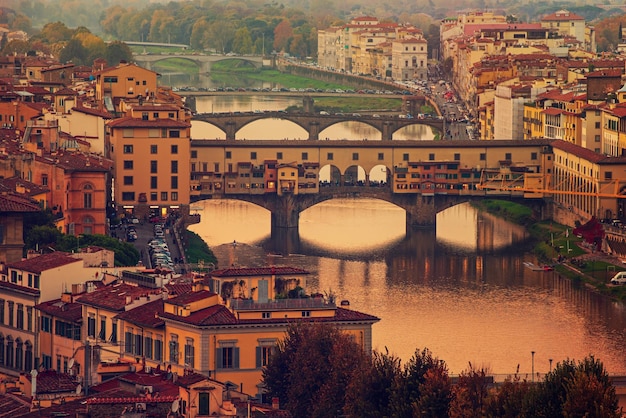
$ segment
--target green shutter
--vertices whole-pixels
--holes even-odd
[[[256,347],[256,366],[257,368],[261,368],[262,366],[261,357],[262,351],[261,353],[262,348],[260,347]]]
[[[233,350],[233,358],[234,356],[233,363],[233,368],[235,369],[239,369],[239,347],[234,347]]]

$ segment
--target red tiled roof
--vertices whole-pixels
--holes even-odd
[[[7,263],[7,267],[28,272],[40,274],[44,271],[61,267],[75,263],[83,263],[83,260],[77,259],[70,256],[66,253],[57,251],[21,261],[11,263]]]
[[[294,274],[310,274],[308,271],[293,267],[284,267],[279,266],[275,267],[268,267],[246,268],[229,268],[216,270],[211,272],[210,275],[214,277],[228,277],[251,276],[287,275]]]
[[[116,319],[120,319],[139,326],[154,328],[162,326],[164,322],[160,316],[164,310],[164,299],[159,299],[121,313],[115,316]]]
[[[599,164],[626,164],[626,157],[614,157],[606,156],[602,154],[596,153],[586,148],[581,147],[569,142],[561,140],[557,140],[552,143],[553,148],[559,149],[591,162]]]
[[[164,319],[177,321],[197,326],[241,325],[264,324],[283,324],[293,322],[294,319],[277,318],[261,319],[238,319],[232,312],[222,305],[215,305],[192,313],[186,317],[168,313],[160,314]],[[380,319],[371,315],[343,308],[337,307],[334,316],[326,317],[314,317],[298,319],[296,321],[311,322],[350,322],[357,321],[376,322]]]
[[[45,370],[47,371],[42,371],[37,374],[37,394],[68,392],[74,392],[78,384],[74,377],[64,373],[60,373],[54,370]],[[32,380],[30,373],[26,373],[27,379]]]
[[[237,324],[238,321],[229,309],[222,305],[215,305],[192,313],[188,316],[185,317],[165,312],[161,314],[162,318],[199,326],[224,325],[233,324]]]
[[[72,108],[72,111],[88,114],[90,115],[102,117],[104,119],[113,119],[114,117],[112,114],[104,110],[100,110],[98,109],[81,106],[77,106],[77,107]]]
[[[561,10],[545,16],[540,20],[545,21],[564,21],[579,20],[583,20],[585,19],[581,16],[566,10]]]
[[[6,281],[0,281],[0,288],[23,293],[37,297],[40,295],[40,291],[37,289],[31,288],[14,283]]]
[[[159,127],[166,128],[186,128],[191,126],[189,123],[170,119],[145,120],[140,118],[124,117],[109,121],[106,125],[116,128],[155,128]]]
[[[62,302],[60,298],[53,300],[41,303],[35,306],[35,309],[47,314],[64,320],[70,322],[77,323],[82,322],[82,305],[78,303],[70,303]]]
[[[0,194],[0,213],[14,213],[37,212],[41,211],[41,207],[35,202],[29,198],[25,196],[14,193],[8,193],[4,192]]]
[[[132,301],[139,297],[146,296],[155,292],[154,289],[131,285],[124,283],[118,283],[113,285],[105,286],[92,292],[85,294],[75,300],[79,303],[107,309],[114,311],[124,311],[126,306],[129,304],[128,300]]]
[[[11,177],[9,178],[0,179],[0,192],[12,192],[17,193],[18,186],[24,187],[24,195],[28,196],[32,196],[41,194],[49,191],[49,189],[26,180],[18,177]]]
[[[192,287],[193,287],[192,283],[173,283],[169,283],[164,286],[167,290],[170,297],[181,295],[192,291]]]
[[[551,107],[545,109],[541,112],[547,115],[558,115],[566,113],[565,110],[557,108]]]
[[[217,294],[208,290],[202,290],[195,292],[189,292],[173,298],[167,300],[167,303],[179,306],[183,306],[193,302],[199,301]]]
[[[2,393],[0,396],[0,417],[16,417],[21,416],[30,412],[30,403],[12,394]]]
[[[100,404],[123,404],[127,403],[131,404],[140,403],[145,403],[149,399],[144,396],[136,396],[134,397],[106,397],[90,398],[86,400],[87,405]],[[178,399],[178,395],[172,395],[168,396],[151,397],[149,400],[150,403],[171,403]]]
[[[607,69],[599,70],[587,73],[585,78],[596,78],[615,77],[613,78],[619,77],[624,73],[624,69],[623,68],[619,69],[609,68]]]
[[[59,152],[55,155],[46,155],[46,158],[53,159],[55,165],[67,171],[76,171],[83,172],[87,171],[92,172],[107,172],[111,170],[113,166],[113,161],[109,159],[89,154],[84,154],[80,152]]]

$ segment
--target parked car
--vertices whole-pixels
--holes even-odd
[[[614,277],[610,280],[611,284],[616,285],[622,285],[626,284],[626,271],[622,271],[615,274]]]

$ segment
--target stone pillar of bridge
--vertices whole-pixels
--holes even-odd
[[[201,62],[200,68],[202,74],[209,74],[211,71],[211,62],[207,61],[203,61],[205,62]]]
[[[319,122],[315,121],[311,121],[313,122],[310,122],[308,127],[309,135],[309,140],[319,140],[319,133],[320,131]]]
[[[382,131],[381,136],[382,140],[392,140],[393,130],[394,126],[389,122],[385,122],[382,126]]]
[[[283,195],[281,196],[274,196],[267,207],[271,212],[271,227],[273,231],[276,228],[298,228],[299,222],[300,207],[297,201],[298,197],[294,195]]]
[[[435,226],[436,222],[436,216],[437,212],[435,202],[435,196],[425,196],[418,194],[415,198],[415,203],[406,208],[406,213],[407,229],[411,227],[426,227]]]
[[[232,121],[227,121],[225,124],[226,127],[225,132],[226,140],[235,140],[236,130],[237,132],[237,126],[236,122]]]

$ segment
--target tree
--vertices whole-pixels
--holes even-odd
[[[350,336],[343,333],[333,326],[321,323],[307,323],[299,322],[289,327],[283,340],[279,342],[267,365],[262,371],[263,381],[270,396],[279,398],[282,405],[296,417],[335,417],[344,407],[347,387],[357,371],[367,366],[368,358]]]
[[[250,34],[247,27],[242,27],[237,30],[234,35],[233,46],[233,51],[242,54],[250,54],[252,51],[252,40]]]
[[[401,378],[396,380],[391,406],[391,416],[398,418],[411,418],[413,415],[413,410],[419,399],[421,394],[421,386],[425,383],[427,372],[432,369],[443,369],[438,373],[447,374],[447,368],[444,362],[433,356],[431,351],[425,348],[422,351],[416,350],[414,354],[404,367]]]
[[[126,43],[115,41],[107,45],[105,54],[105,58],[109,65],[116,65],[123,61],[130,62],[132,59],[132,52]]]
[[[386,353],[374,352],[371,359],[371,364],[364,368],[356,371],[356,375],[349,384],[347,389],[345,413],[350,417],[375,418],[389,416],[391,397],[393,388],[397,379],[401,378],[402,373],[401,362],[400,358],[389,354],[388,350],[385,347]]]
[[[448,416],[452,397],[451,381],[449,377],[447,368],[443,362],[430,369],[424,374],[424,381],[420,387],[420,396],[413,408],[415,416],[426,418],[436,418]]]
[[[517,373],[513,376],[509,376],[500,387],[498,391],[489,397],[486,416],[497,418],[514,418],[522,416],[526,416],[525,411],[525,404],[531,390],[531,384],[525,379],[522,380]]]
[[[485,368],[476,369],[470,362],[468,369],[459,375],[457,384],[454,386],[453,391],[454,396],[450,408],[450,417],[455,418],[465,417],[478,418],[482,418],[485,414],[489,385],[488,373]]]
[[[544,381],[537,385],[537,389],[530,393],[528,404],[528,416],[562,416],[567,410],[574,414],[565,416],[586,416],[573,413],[585,407],[593,416],[610,417],[618,416],[618,403],[614,388],[603,364],[591,356],[577,363],[572,360],[566,360],[558,364],[553,371],[546,375]],[[581,392],[591,390],[580,400],[575,399]],[[602,411],[602,415],[593,415],[594,411]]]
[[[79,39],[73,38],[75,39],[70,40],[61,51],[59,59],[62,63],[72,62],[78,65],[85,65],[88,52],[83,46]]]
[[[273,46],[276,51],[283,51],[288,49],[290,39],[293,35],[293,29],[290,22],[287,20],[283,20],[274,28],[274,41]]]

